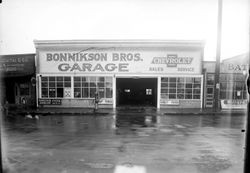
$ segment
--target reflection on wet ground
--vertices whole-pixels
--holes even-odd
[[[45,173],[49,172],[68,173],[75,172],[94,173],[98,172],[117,173],[129,172],[144,173],[159,173],[164,172],[175,173],[179,172],[196,173],[207,173],[242,172],[243,168],[244,144],[244,135],[241,131],[245,126],[246,115],[209,116],[189,115],[191,116],[165,115],[159,115],[155,112],[124,112],[120,111],[114,115],[100,116],[59,116],[41,116],[38,118],[15,117],[9,118],[4,121],[3,136],[5,143],[5,164],[14,172],[36,172]]]

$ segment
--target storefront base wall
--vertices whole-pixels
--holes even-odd
[[[54,107],[69,108],[73,107],[78,108],[94,108],[95,104],[94,106],[94,100],[92,99],[62,99],[60,105],[45,105],[42,107]],[[111,104],[100,104],[99,103],[98,108],[112,108],[113,105]]]
[[[201,101],[199,100],[180,100],[178,105],[173,105],[169,104],[169,105],[164,104],[160,104],[160,108],[181,108],[179,109],[184,108],[201,108]]]

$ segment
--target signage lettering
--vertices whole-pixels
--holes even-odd
[[[69,62],[73,62],[90,61],[107,61],[107,53],[52,53],[47,53],[46,56],[47,61],[52,61]]]
[[[116,69],[120,72],[128,72],[128,63],[120,63],[116,65],[117,64],[110,63],[103,65],[102,65],[99,63],[93,66],[93,65],[89,63],[85,63],[81,64],[81,67],[79,64],[75,63],[72,65],[71,65],[67,63],[63,63],[58,65],[58,70],[64,72],[71,71],[93,72],[99,71],[100,72],[108,71],[111,72],[116,70]]]
[[[38,104],[41,105],[61,105],[61,99],[38,99]]]
[[[233,71],[240,71],[247,70],[248,64],[247,64],[242,65],[244,64],[240,65],[235,64],[237,65],[233,64],[228,64],[228,70]]]
[[[140,54],[138,53],[133,54],[131,53],[125,54],[127,53],[119,53],[121,54],[117,53],[113,53],[112,58],[113,61],[144,61],[140,58]]]
[[[200,52],[181,51],[180,55],[174,52],[160,52],[157,50],[148,50],[150,51],[139,50],[138,52],[133,49],[123,48],[121,52],[119,48],[112,51],[100,51],[99,49],[90,51],[72,51],[40,52],[39,57],[41,62],[40,73],[51,73],[55,72],[74,73],[80,72],[81,73],[88,73],[92,72],[103,73],[114,73],[112,72],[121,73],[164,73],[191,73],[189,74],[200,73],[201,67]]]
[[[191,64],[193,59],[192,57],[178,57],[177,55],[173,55],[169,54],[171,55],[167,55],[167,57],[154,57],[152,63],[153,64],[166,64],[168,68],[169,67],[177,67],[178,64]]]

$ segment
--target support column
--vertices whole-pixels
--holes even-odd
[[[161,77],[157,77],[157,109],[160,109],[160,98],[161,94],[160,96],[161,92]]]
[[[114,74],[113,79],[113,83],[112,81],[113,85],[113,87],[112,85],[113,89],[113,108],[116,108],[116,77]]]

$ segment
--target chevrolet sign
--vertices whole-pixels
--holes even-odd
[[[177,67],[177,64],[190,64],[192,63],[193,57],[178,57],[178,55],[174,54],[168,54],[167,57],[154,57],[152,61],[152,64],[166,64],[168,68],[169,67]]]

